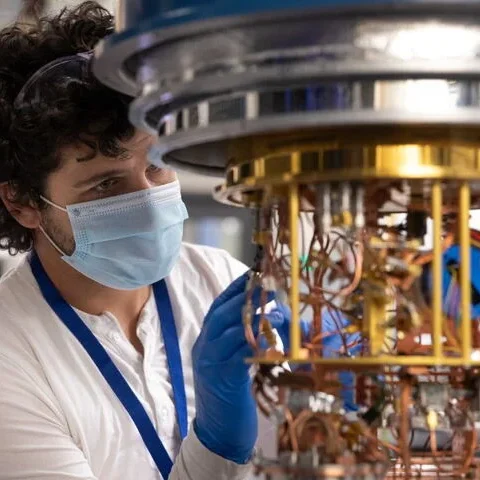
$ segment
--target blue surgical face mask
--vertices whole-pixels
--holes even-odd
[[[43,197],[41,198],[49,204],[68,213],[75,240],[75,249],[72,255],[67,255],[56,245],[42,227],[41,231],[62,255],[62,259],[82,274],[105,286],[117,289],[130,290],[152,284],[168,276],[178,257],[181,245],[184,220],[188,218],[187,210],[182,200],[178,180],[168,184],[127,194],[62,207]]]

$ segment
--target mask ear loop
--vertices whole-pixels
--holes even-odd
[[[40,198],[46,203],[62,211],[67,212],[68,212],[66,208],[59,205],[53,202],[45,197],[41,195],[40,194]]]
[[[65,252],[63,252],[60,248],[46,232],[42,225],[41,225],[38,227],[39,229],[49,242],[62,256],[67,256]]]
[[[67,256],[65,252],[63,252],[61,248],[57,245],[51,237],[45,230],[42,225],[39,225],[39,229],[45,237],[56,250],[63,256]],[[68,212],[67,209],[59,205],[40,195],[40,198],[46,203],[62,211],[67,212]]]

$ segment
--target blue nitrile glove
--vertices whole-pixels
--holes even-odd
[[[443,253],[442,271],[443,269],[442,282],[442,287],[443,309],[444,314],[456,321],[458,326],[461,312],[460,305],[459,272],[461,261],[459,244],[454,244]],[[471,292],[472,296],[471,307],[471,319],[480,318],[480,232],[470,229],[470,235],[471,245],[470,252],[471,274]],[[428,304],[431,303],[432,287],[433,280],[432,275],[432,264],[428,263],[423,268],[421,280],[422,291]]]
[[[269,315],[269,319],[272,325],[277,331],[285,348],[287,351],[290,343],[290,327],[291,313],[289,307],[285,305],[277,303],[276,308],[271,311]],[[339,379],[343,386],[342,396],[346,410],[355,410],[354,395],[353,387],[355,378],[353,373],[348,371],[344,371],[339,373]],[[341,316],[337,320],[338,326],[330,312],[324,310],[322,316],[322,331],[327,332],[338,331],[340,328],[348,326],[350,322],[345,317]],[[331,358],[343,345],[341,336],[338,334],[326,337],[323,341],[324,355]],[[301,319],[300,325],[303,337],[307,337],[310,332],[312,323],[308,321]],[[359,340],[360,333],[346,334],[347,345],[351,344]],[[349,355],[355,355],[359,353],[361,349],[361,343],[348,349]]]
[[[444,304],[443,305],[444,312],[451,318],[455,319],[459,324],[460,314],[461,314],[460,303],[459,273],[461,261],[460,256],[460,246],[454,245],[446,250],[443,255],[443,275],[442,292]],[[473,244],[470,249],[470,258],[471,272],[470,276],[471,282],[471,318],[477,318],[480,316],[480,270],[478,267],[480,264],[480,249]]]
[[[248,278],[247,273],[234,282],[215,300],[206,316],[202,330],[193,348],[192,354],[196,405],[196,417],[194,423],[194,430],[201,443],[211,451],[222,457],[240,464],[246,463],[250,460],[257,437],[257,407],[251,391],[250,367],[244,360],[253,354],[252,348],[246,342],[242,320],[242,309],[247,300],[245,291]],[[254,309],[260,304],[260,291],[256,291],[253,296]],[[254,334],[258,333],[260,316],[256,315],[253,321]],[[273,300],[273,293],[267,300]]]
[[[341,371],[339,374],[339,380],[343,386],[342,393],[345,408],[350,411],[358,409],[355,403],[355,390],[354,392],[355,377],[354,373],[350,371]],[[328,310],[324,310],[322,318],[322,328],[323,332],[338,331],[338,323],[342,328],[349,325],[350,321],[342,315],[335,323],[334,317]],[[326,357],[332,357],[344,346],[341,335],[337,334],[323,338],[323,350]],[[357,341],[361,338],[360,333],[345,334],[347,346]],[[352,356],[357,355],[361,350],[361,344],[359,343],[348,349],[348,354]]]
[[[289,307],[283,304],[277,302],[275,307],[269,313],[268,318],[272,326],[277,332],[282,342],[285,351],[289,350],[290,340],[290,331],[291,311]],[[300,322],[300,326],[302,338],[306,338],[311,330],[311,322],[301,319]]]

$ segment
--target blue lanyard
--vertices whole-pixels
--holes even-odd
[[[34,276],[46,301],[59,318],[81,344],[122,404],[132,419],[164,480],[168,479],[173,463],[168,454],[143,406],[101,344],[95,336],[73,309],[62,297],[47,275],[36,254],[31,257],[31,268]],[[188,425],[187,406],[179,343],[172,308],[165,280],[161,280],[153,286],[154,293],[160,318],[160,323],[166,350],[167,360],[181,438],[184,439],[187,434]]]

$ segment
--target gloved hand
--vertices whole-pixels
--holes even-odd
[[[277,302],[274,308],[269,313],[268,318],[272,326],[277,332],[282,342],[285,352],[288,351],[290,344],[290,333],[291,311],[289,307],[283,304]],[[300,326],[302,338],[307,338],[311,329],[311,322],[301,319],[300,322]]]
[[[277,330],[286,351],[288,351],[290,340],[290,329],[291,313],[288,306],[281,304],[277,304],[275,309],[270,312],[269,319],[273,327]],[[348,410],[355,410],[354,395],[353,387],[355,378],[353,373],[348,371],[343,371],[339,373],[339,379],[343,387],[342,392],[345,408]],[[342,316],[338,319],[334,319],[332,315],[328,310],[324,310],[322,316],[322,328],[323,332],[336,332],[340,329],[349,325],[348,319]],[[325,357],[331,357],[344,346],[341,335],[337,333],[323,338],[323,349]],[[361,338],[359,333],[345,335],[346,344],[349,348],[347,350],[350,355],[355,355],[359,353],[361,349],[361,344],[357,341]],[[310,333],[312,324],[308,320],[301,319],[300,326],[303,338],[307,338]],[[290,365],[291,369],[295,369],[295,365]]]
[[[443,252],[442,279],[442,288],[443,310],[444,314],[455,321],[456,325],[459,326],[461,311],[460,302],[459,272],[461,263],[460,248],[458,244],[454,244]],[[476,230],[470,229],[470,239],[471,243],[470,252],[471,274],[470,278],[471,288],[471,315],[472,320],[480,317],[480,269],[477,268],[480,263],[480,232]],[[423,266],[423,271],[420,280],[422,291],[427,304],[431,305],[432,299],[433,280],[432,273],[432,264],[428,263]]]
[[[251,347],[246,342],[242,320],[242,309],[246,301],[245,289],[249,277],[245,274],[234,282],[215,300],[206,316],[202,330],[193,348],[192,354],[196,400],[196,417],[194,423],[195,433],[205,447],[220,456],[240,464],[246,463],[250,460],[257,437],[257,407],[251,391],[250,367],[244,360],[253,354]],[[258,334],[260,316],[256,315],[253,321],[254,334]],[[260,290],[253,294],[254,309],[260,304]],[[273,300],[273,295],[269,295],[269,301]]]
[[[350,371],[341,371],[338,378],[342,385],[342,396],[344,403],[345,410],[352,411],[357,410],[355,403],[355,394],[354,390],[355,380],[355,374]],[[324,310],[322,318],[322,328],[323,332],[337,332],[341,328],[347,327],[350,323],[348,319],[344,316],[334,319],[333,315],[329,312]],[[326,337],[323,341],[324,356],[331,357],[335,356],[335,353],[345,346],[341,334],[337,334]],[[354,356],[360,353],[362,347],[359,341],[361,337],[360,333],[353,333],[344,335],[348,355]]]
[[[274,309],[272,309],[268,316],[271,324],[277,331],[286,350],[288,350],[290,341],[290,330],[291,312],[289,307],[283,304],[277,303]],[[322,314],[322,330],[324,333],[331,332],[336,332],[350,324],[349,320],[345,317],[340,315],[336,320],[328,310],[324,310]],[[324,337],[323,343],[324,351],[326,356],[330,356],[335,352],[341,349],[343,345],[342,338],[339,334],[335,334]],[[303,339],[307,338],[311,331],[312,323],[304,319],[300,319],[300,327]],[[356,343],[360,336],[359,332],[351,334],[345,334],[347,346]],[[360,345],[356,344],[347,350],[352,356],[359,352]]]

